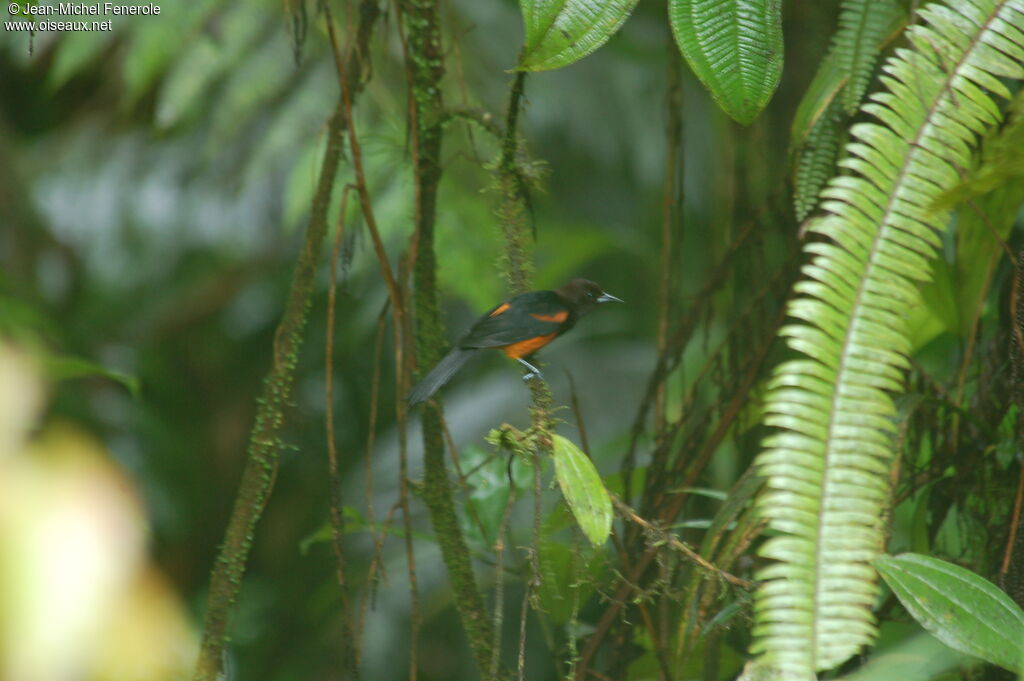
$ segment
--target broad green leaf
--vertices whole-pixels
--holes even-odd
[[[156,123],[160,128],[168,128],[179,122],[187,113],[201,111],[204,90],[223,66],[223,57],[214,42],[204,36],[196,41],[191,48],[172,63],[168,74],[161,84],[157,100],[155,115]]]
[[[960,566],[935,558],[918,554],[907,553],[897,556],[882,556],[875,561],[875,566],[904,606],[922,626],[945,644],[956,650],[974,655],[1012,671],[1024,672],[1024,613],[1007,594],[987,580]]]
[[[472,547],[484,553],[490,552],[496,539],[510,494],[509,475],[509,463],[506,457],[494,455],[492,450],[469,444],[461,450],[460,457],[462,470],[467,472],[466,477],[467,493],[466,504],[472,507],[472,512],[460,515],[464,534]],[[512,464],[511,469],[512,480],[516,488],[518,497],[524,497],[532,491],[533,476],[531,467]]]
[[[873,654],[861,668],[850,674],[840,677],[838,681],[928,681],[941,677],[962,667],[968,666],[973,659],[944,645],[928,633],[915,628],[917,632],[894,644]],[[880,639],[884,639],[887,635],[891,635],[892,625],[888,627],[883,626]],[[960,678],[958,673],[955,678]]]
[[[595,467],[588,457],[568,439],[558,435],[553,435],[553,452],[556,478],[565,499],[577,522],[593,545],[598,546],[604,543],[610,534],[612,518],[612,504],[607,491]]]
[[[619,28],[631,13],[639,0],[519,0],[525,26],[525,43],[517,69],[531,71],[544,71],[568,65],[590,54],[606,42]]]
[[[669,16],[673,34],[682,54],[695,74],[707,88],[721,109],[738,122],[745,125],[751,123],[766,105],[779,83],[783,62],[783,51],[780,0],[669,0]]]
[[[578,544],[578,542],[545,537],[538,545],[538,560],[543,577],[538,592],[541,606],[554,623],[563,624],[570,622],[574,610],[585,604],[594,591],[594,585],[598,583],[605,568],[605,560],[602,551]],[[543,532],[548,530],[546,522]]]

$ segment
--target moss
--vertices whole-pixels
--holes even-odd
[[[407,42],[407,61],[414,105],[412,125],[416,186],[415,264],[413,274],[415,290],[413,303],[416,354],[420,368],[432,366],[441,358],[447,343],[438,308],[434,240],[437,190],[441,175],[441,149],[444,119],[440,83],[444,74],[438,2],[424,0],[404,0],[400,4]],[[486,675],[493,657],[493,628],[472,569],[471,558],[459,523],[445,462],[445,446],[440,408],[428,402],[424,408],[422,423],[425,473],[421,496],[428,509],[453,589],[456,606],[482,676]]]
[[[302,344],[313,287],[314,275],[319,260],[327,225],[327,213],[335,177],[341,156],[343,111],[340,102],[329,123],[328,140],[303,249],[299,255],[292,281],[287,305],[275,335],[273,365],[264,383],[248,448],[248,456],[223,542],[212,573],[200,653],[195,673],[196,681],[212,681],[220,677],[230,615],[238,596],[256,526],[271,490],[281,448],[278,433],[284,421],[294,381],[294,371]]]

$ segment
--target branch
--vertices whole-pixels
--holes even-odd
[[[420,366],[431,366],[441,358],[446,340],[437,302],[436,263],[434,244],[437,192],[441,174],[441,149],[444,113],[441,86],[444,69],[439,10],[437,0],[399,0],[398,7],[407,35],[403,36],[409,93],[409,113],[415,181],[415,229],[412,241],[416,357]],[[422,433],[424,448],[424,480],[422,498],[427,507],[452,585],[455,603],[481,675],[487,676],[495,656],[492,622],[473,573],[470,554],[461,530],[445,463],[444,431],[441,410],[436,400],[424,404],[422,415]]]
[[[294,372],[303,340],[314,282],[314,276],[327,228],[327,213],[343,146],[344,104],[340,100],[328,123],[327,142],[303,248],[298,257],[286,307],[274,336],[273,364],[264,382],[248,447],[247,459],[223,542],[212,572],[199,656],[194,675],[195,681],[213,681],[223,675],[223,661],[230,615],[237,600],[256,526],[271,492],[281,449],[280,434],[294,381]],[[350,52],[350,66],[357,74],[361,73],[364,54],[378,13],[364,11],[361,15],[357,43]],[[375,3],[365,0],[364,8]]]
[[[612,502],[621,515],[626,519],[636,524],[653,537],[659,542],[666,543],[674,549],[682,553],[692,562],[702,569],[717,576],[735,586],[749,590],[753,588],[753,583],[719,568],[708,561],[687,544],[674,535],[649,522],[637,514],[635,510],[623,502],[616,495],[611,495]]]
[[[299,256],[293,277],[287,307],[274,335],[273,365],[263,384],[248,449],[248,457],[223,542],[212,573],[199,657],[194,677],[198,681],[214,681],[222,675],[222,664],[229,618],[237,598],[257,523],[270,494],[281,448],[280,434],[294,381],[294,371],[302,342],[313,285],[313,278],[326,230],[326,214],[341,153],[342,114],[340,102],[329,123],[327,143],[304,246]]]

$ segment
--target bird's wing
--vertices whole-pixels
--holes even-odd
[[[458,345],[464,348],[481,348],[502,347],[540,336],[562,333],[570,315],[569,311],[561,301],[551,291],[541,291],[522,294],[494,308],[478,320]]]

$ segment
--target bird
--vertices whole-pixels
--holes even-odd
[[[428,399],[450,379],[478,351],[484,349],[498,349],[511,358],[516,360],[528,370],[523,380],[542,377],[541,372],[527,360],[540,349],[572,328],[580,318],[604,303],[624,301],[606,292],[595,282],[584,279],[574,279],[554,290],[533,291],[517,295],[493,307],[480,317],[447,355],[411,389],[407,396],[408,405],[414,406]]]

